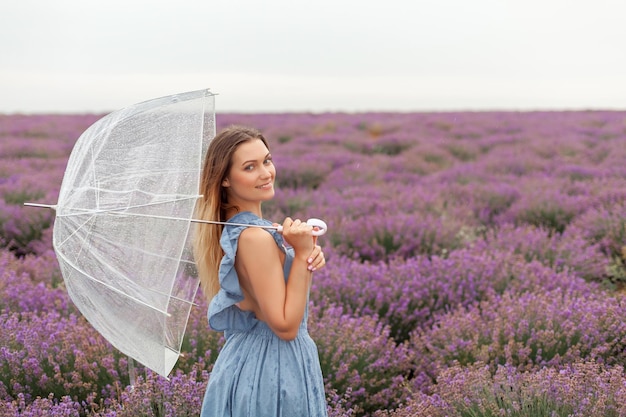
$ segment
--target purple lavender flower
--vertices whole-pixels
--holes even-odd
[[[418,369],[433,377],[442,369],[454,363],[466,366],[478,362],[488,364],[494,371],[498,364],[515,367],[521,371],[534,371],[546,367],[558,369],[581,358],[611,365],[623,365],[626,361],[624,346],[626,342],[626,325],[621,318],[625,312],[621,300],[598,291],[585,293],[569,290],[556,289],[548,291],[519,293],[508,292],[465,309],[459,309],[444,316],[430,329],[413,332],[411,343]]]
[[[408,396],[407,383],[411,368],[410,355],[405,344],[397,345],[390,337],[388,327],[378,323],[374,317],[364,316],[356,318],[342,313],[341,308],[328,307],[323,311],[313,307],[309,325],[309,330],[318,347],[322,369],[329,393],[335,390],[340,393],[350,392],[345,404],[350,407],[356,407],[364,412],[370,412],[382,408],[394,408]]]

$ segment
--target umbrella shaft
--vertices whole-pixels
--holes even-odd
[[[186,218],[170,216],[166,216],[147,214],[133,213],[125,211],[120,213],[118,210],[127,210],[128,208],[111,209],[107,210],[86,210],[83,212],[73,214],[73,215],[96,214],[111,214],[125,216],[148,217],[158,219],[182,221],[189,221],[197,223],[247,227],[253,227],[277,230],[278,232],[282,232],[282,226],[277,226],[261,225],[238,223],[215,221],[190,218]],[[309,219],[307,223],[320,228],[313,233],[314,236],[320,236],[326,232],[326,224],[318,219]],[[48,208],[56,210],[57,206],[53,205],[32,203],[24,203],[25,206]]]
[[[163,216],[159,215],[145,214],[126,212],[120,212],[110,211],[106,213],[109,214],[125,216],[150,217],[151,218],[168,220],[185,221],[189,221],[197,223],[210,224],[214,224],[234,226],[251,227],[256,227],[268,229],[280,230],[282,227],[274,226],[258,225],[250,224],[236,223],[216,221],[207,220],[190,218],[186,218],[170,216]]]
[[[198,223],[228,225],[233,226],[256,227],[270,229],[279,230],[282,228],[275,226],[271,226],[247,224],[223,222],[197,219],[191,219],[169,216],[165,216],[124,212],[117,212],[114,210],[85,210],[82,214],[113,214],[127,216],[147,217],[167,220],[190,221]],[[48,208],[56,210],[57,206],[55,205],[32,203],[24,203],[25,206],[44,208]]]
[[[216,224],[232,226],[253,227],[263,228],[268,229],[280,230],[280,227],[276,226],[257,225],[251,224],[237,223],[227,222],[213,221],[197,219],[190,219],[190,221],[198,223],[211,224]]]

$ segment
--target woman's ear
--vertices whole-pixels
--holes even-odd
[[[225,178],[222,182],[222,186],[225,187],[229,187],[230,185],[228,178]]]

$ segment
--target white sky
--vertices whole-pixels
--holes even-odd
[[[622,0],[355,0],[166,0],[2,0],[0,7],[0,113],[74,112],[106,112],[152,98],[206,87],[219,94],[216,100],[217,112],[334,111],[490,110],[565,109],[626,109],[626,2]]]

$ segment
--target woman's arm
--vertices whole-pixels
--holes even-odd
[[[265,231],[257,228],[248,228],[241,233],[237,252],[236,266],[246,299],[241,303],[254,311],[258,319],[264,321],[279,338],[290,341],[296,337],[306,308],[308,291],[311,281],[312,273],[308,268],[308,260],[314,249],[310,226],[287,218],[282,235],[294,249],[295,255],[287,283],[284,279],[281,253],[272,236]]]

